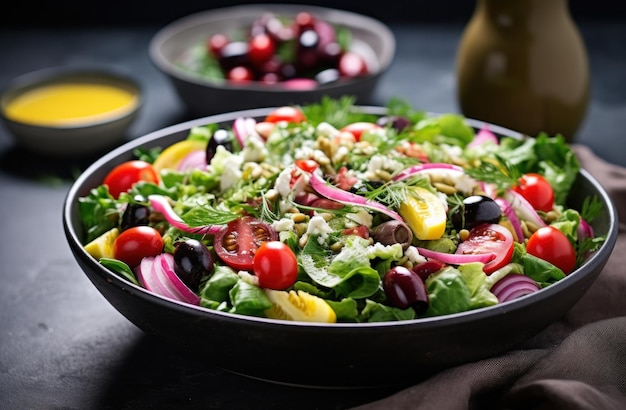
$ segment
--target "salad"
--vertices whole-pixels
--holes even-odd
[[[594,233],[590,223],[603,207],[596,197],[586,198],[580,210],[568,208],[565,201],[581,165],[562,137],[541,134],[534,138],[497,137],[486,125],[476,130],[459,114],[432,115],[415,109],[400,99],[390,99],[384,116],[371,114],[355,106],[352,97],[324,98],[317,104],[277,107],[262,118],[239,117],[230,124],[209,124],[190,129],[186,138],[170,146],[135,150],[136,158],[118,165],[78,203],[85,234],[84,249],[108,269],[162,297],[208,309],[276,319],[322,322],[366,322],[397,321],[451,314],[499,304],[537,291],[566,277],[606,240]]]

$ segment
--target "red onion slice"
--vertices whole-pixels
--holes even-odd
[[[156,257],[144,257],[139,265],[136,269],[139,284],[149,291],[161,296],[174,300],[178,300],[177,296],[169,288],[161,276],[160,272],[160,259],[157,259],[159,255]]]
[[[541,218],[531,204],[520,194],[509,188],[504,194],[504,199],[506,199],[516,211],[517,213],[522,219],[527,220],[535,224],[539,227],[545,226],[546,224]]]
[[[393,181],[399,181],[422,172],[431,171],[443,171],[457,173],[465,173],[462,167],[451,164],[445,163],[426,163],[412,166],[402,171],[393,178]]]
[[[490,142],[495,144],[499,143],[498,139],[495,134],[494,134],[485,123],[481,128],[472,141],[468,144],[468,148],[479,146],[485,143]]]
[[[460,265],[468,263],[477,262],[487,263],[488,262],[495,258],[495,254],[491,253],[475,254],[452,254],[430,250],[425,248],[418,247],[419,254],[423,256],[430,259],[436,259],[447,264],[456,265]]]
[[[204,234],[214,234],[220,231],[223,227],[223,225],[210,225],[195,227],[191,227],[182,220],[174,211],[170,205],[166,197],[154,194],[147,197],[152,207],[156,212],[160,212],[165,217],[169,224],[182,231],[203,235]]]
[[[206,152],[203,150],[196,150],[198,151],[193,151],[188,154],[182,159],[177,168],[180,171],[187,171],[193,169],[205,169],[207,165],[206,158]]]
[[[196,305],[199,305],[200,299],[193,291],[186,286],[174,271],[174,258],[172,254],[164,253],[155,257],[155,263],[160,262],[160,267],[164,275],[163,279],[167,281],[168,288],[177,296],[177,300]]]
[[[517,241],[520,243],[524,243],[524,236],[520,221],[515,212],[515,210],[509,202],[502,198],[497,198],[494,200],[500,207],[500,208],[504,214],[509,220],[515,232]]]
[[[249,136],[254,135],[259,135],[256,131],[256,120],[252,118],[237,117],[234,121],[232,127],[233,132],[240,146],[244,147]]]
[[[332,200],[348,205],[359,206],[377,211],[383,213],[396,220],[403,221],[403,218],[397,213],[383,205],[377,202],[369,200],[363,197],[343,190],[330,185],[316,173],[311,173],[309,182],[312,188],[320,195]]]
[[[499,302],[502,303],[537,291],[540,289],[537,283],[529,277],[523,274],[511,273],[501,279],[492,286],[490,290],[497,297]]]

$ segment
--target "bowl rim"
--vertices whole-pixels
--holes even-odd
[[[85,182],[92,174],[117,158],[126,155],[142,145],[167,136],[211,123],[228,123],[241,116],[262,117],[276,107],[269,107],[236,111],[203,117],[168,126],[132,140],[114,149],[97,160],[78,176],[66,194],[63,206],[62,220],[65,233],[71,249],[75,256],[112,284],[149,302],[163,305],[181,312],[232,321],[283,326],[312,327],[322,330],[329,329],[349,329],[356,332],[374,328],[381,328],[410,326],[419,329],[430,329],[444,326],[460,324],[475,320],[486,319],[523,309],[530,305],[541,303],[563,289],[574,286],[583,281],[588,273],[582,271],[593,271],[601,269],[610,255],[616,243],[618,234],[617,210],[608,193],[596,178],[583,168],[579,173],[593,186],[603,203],[607,204],[606,212],[610,223],[604,244],[584,264],[559,281],[538,291],[510,301],[491,306],[446,315],[399,321],[364,323],[322,323],[290,321],[249,316],[214,310],[169,299],[151,292],[122,278],[99,263],[85,251],[75,228],[71,223],[81,190],[94,187],[84,186]],[[466,118],[467,123],[477,130],[487,124],[494,133],[517,138],[530,138],[524,134],[487,122]],[[382,115],[387,108],[381,106],[361,105],[354,108],[367,113]],[[429,111],[427,115],[441,115]]]
[[[43,130],[67,130],[67,131],[91,128],[112,123],[136,115],[144,104],[143,87],[139,81],[132,75],[118,68],[89,65],[78,65],[74,66],[53,66],[43,68],[22,74],[9,81],[0,94],[0,116],[4,122],[17,126]],[[16,120],[6,115],[6,106],[17,97],[30,90],[51,84],[59,83],[72,78],[100,78],[104,80],[118,83],[128,87],[134,91],[136,95],[135,101],[116,114],[89,121],[60,125],[48,124],[44,125]]]
[[[230,90],[250,92],[304,94],[316,91],[321,91],[355,83],[370,78],[376,78],[386,71],[392,63],[395,55],[396,47],[395,37],[391,29],[381,21],[369,16],[350,11],[307,4],[288,4],[268,3],[266,4],[246,4],[223,7],[201,11],[184,16],[167,24],[156,32],[151,38],[148,49],[148,53],[154,65],[173,78],[203,86],[221,90]],[[377,56],[379,67],[375,72],[353,79],[341,80],[328,84],[322,84],[310,89],[290,89],[283,87],[268,87],[256,82],[243,85],[233,85],[226,82],[210,81],[203,77],[185,72],[165,57],[161,49],[163,44],[173,36],[181,32],[221,19],[232,19],[240,12],[262,14],[269,9],[280,9],[293,14],[304,9],[323,15],[335,15],[360,22],[360,29],[376,33],[384,43],[383,53]]]

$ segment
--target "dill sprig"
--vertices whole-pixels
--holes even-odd
[[[259,196],[256,200],[251,203],[243,204],[238,204],[247,214],[255,216],[258,219],[264,222],[271,223],[279,220],[280,216],[272,209],[278,209],[278,205],[265,197],[265,192],[261,192]]]
[[[479,165],[476,167],[471,167],[466,169],[466,173],[478,181],[495,184],[496,188],[499,190],[504,190],[511,187],[517,183],[517,181],[522,174],[520,170],[504,158],[497,154],[487,157],[479,159]]]
[[[379,186],[373,188],[365,193],[365,197],[370,200],[373,200],[383,204],[392,209],[398,209],[403,202],[412,194],[409,188],[412,186],[421,186],[430,190],[430,183],[428,178],[421,176],[416,176],[405,179],[400,182],[395,182],[391,181]]]
[[[344,96],[338,99],[333,99],[327,96],[323,96],[319,103],[307,105],[301,107],[306,116],[308,122],[314,125],[316,125],[322,122],[326,122],[337,128],[339,128],[347,124],[359,121],[364,121],[375,122],[377,116],[361,112],[356,109],[355,103],[356,99],[352,96]]]
[[[581,217],[588,222],[592,221],[602,212],[603,208],[603,203],[599,200],[597,196],[588,196],[584,199],[580,213]]]

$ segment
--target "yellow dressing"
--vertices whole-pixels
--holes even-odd
[[[77,125],[101,120],[119,115],[134,108],[138,102],[138,96],[135,91],[109,84],[99,83],[73,82],[66,82],[46,85],[29,90],[18,96],[8,103],[5,110],[6,117],[14,121],[45,126],[56,126]]]

